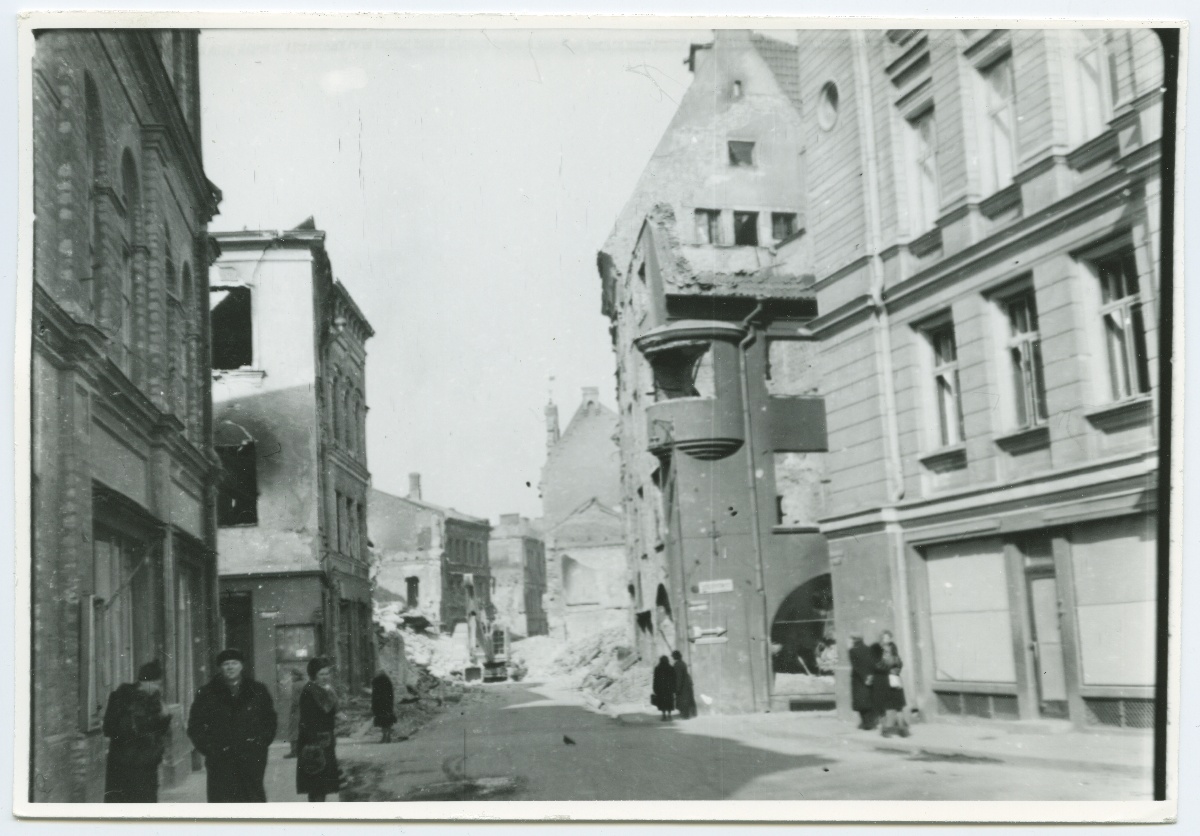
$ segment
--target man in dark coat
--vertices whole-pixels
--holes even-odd
[[[121,684],[109,697],[103,724],[103,734],[111,739],[107,756],[104,801],[118,803],[157,803],[158,767],[163,757],[171,718],[162,704],[160,693],[162,677],[161,665],[155,659],[139,668],[137,684]]]
[[[871,649],[865,645],[861,633],[850,633],[850,645],[849,656],[851,671],[851,687],[852,709],[860,714],[859,729],[869,730],[874,729],[877,721],[873,705],[872,689],[874,673],[874,661]]]
[[[265,686],[243,674],[243,654],[233,648],[222,651],[216,659],[221,672],[198,691],[192,707],[188,725],[188,735],[197,749],[205,758],[207,777],[207,801],[212,802],[265,802],[264,777],[269,746],[276,734],[277,720],[271,697]]]
[[[382,729],[382,736],[381,743],[391,743],[392,726],[396,723],[394,687],[392,681],[385,671],[380,669],[372,682],[372,712],[374,720],[374,725]]]

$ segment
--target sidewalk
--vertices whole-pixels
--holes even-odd
[[[276,742],[270,747],[264,785],[268,802],[307,802],[306,797],[297,794],[295,790],[296,760],[283,758],[289,747],[286,742]],[[202,769],[193,773],[175,787],[159,789],[159,802],[206,803],[206,772]],[[328,801],[337,801],[337,796],[331,796]]]
[[[1148,777],[1152,768],[1153,742],[1149,733],[1082,733],[1071,730],[1068,725],[996,721],[980,722],[933,721],[913,725],[911,738],[882,737],[879,732],[863,731],[829,713],[813,714],[791,712],[747,715],[709,715],[685,721],[675,720],[672,725],[683,733],[726,738],[772,750],[790,750],[805,741],[819,741],[830,749],[849,747],[927,756],[932,760],[976,760],[983,762],[1021,763],[1077,771],[1117,773]],[[659,715],[638,706],[608,706],[608,712],[623,724],[660,724]]]

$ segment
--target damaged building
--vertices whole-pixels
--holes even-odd
[[[492,601],[494,585],[489,558],[490,522],[423,500],[420,474],[412,473],[408,495],[403,498],[374,488],[369,493],[370,537],[375,553],[374,573],[378,599],[381,603],[400,602],[406,620],[417,619],[417,629],[426,624],[438,631],[450,634],[467,628],[473,618],[479,631],[489,627],[496,616]]]
[[[209,300],[212,335],[214,442],[224,472],[217,509],[222,618],[225,643],[245,652],[247,671],[269,687],[278,704],[285,705],[291,676],[317,654],[332,658],[338,682],[356,688],[369,683],[374,671],[374,637],[369,576],[367,497],[370,482],[365,441],[365,344],[374,331],[342,283],[335,278],[325,247],[325,235],[310,219],[292,230],[227,232],[212,235],[221,253],[210,274]]]
[[[849,715],[848,635],[892,630],[906,663],[901,676],[910,702],[926,716],[1069,720],[1074,726],[1147,727],[1152,723],[1157,595],[1161,138],[1163,55],[1151,30],[799,31],[789,43],[725,30],[692,51],[693,84],[598,260],[617,358],[623,491],[636,588],[640,643],[674,637],[712,711],[791,708],[831,697]],[[739,234],[738,216],[758,212],[757,240]],[[795,215],[767,240],[764,212]]]
[[[164,672],[162,697],[174,729],[160,769],[160,783],[172,785],[192,772],[191,746],[182,733],[196,688],[209,678],[217,641],[215,489],[219,468],[211,447],[206,299],[210,252],[206,226],[216,212],[220,194],[205,177],[201,152],[198,43],[196,31],[68,31],[35,32],[32,87],[33,175],[31,422],[31,587],[30,800],[37,802],[101,802],[108,740],[102,730],[106,702],[117,686],[134,681],[140,665],[158,659]]]
[[[544,604],[546,585],[546,565],[545,546],[540,532],[534,522],[518,514],[503,514],[491,532],[489,548],[489,564],[494,586],[492,601],[496,613],[495,624],[512,639],[548,634],[548,626]]]
[[[579,406],[564,431],[560,431],[557,406],[552,402],[545,407],[547,454],[540,482],[543,510],[541,524],[546,550],[546,611],[550,635],[572,642],[620,625],[632,630],[627,558],[621,502],[620,456],[615,437],[619,423],[615,412],[600,403],[598,387],[584,387]]]

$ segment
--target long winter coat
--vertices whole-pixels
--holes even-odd
[[[873,661],[874,675],[872,686],[872,706],[876,712],[903,709],[906,704],[903,687],[891,687],[889,675],[898,675],[903,664],[895,644],[891,642],[885,646],[877,643],[870,647]]]
[[[395,695],[393,683],[386,673],[380,672],[372,681],[372,712],[374,719],[374,725],[381,728],[390,728],[396,723],[395,706]]]
[[[103,724],[103,732],[110,740],[106,764],[105,802],[134,802],[157,803],[158,769],[165,749],[171,717],[163,714],[160,694],[144,692],[137,684],[122,684],[109,697]]]
[[[670,664],[661,662],[655,667],[653,674],[653,704],[661,711],[670,713],[675,710],[675,673]]]
[[[859,640],[849,649],[849,658],[851,670],[851,686],[852,710],[857,712],[870,711],[874,709],[872,690],[875,676],[874,657],[871,649]]]
[[[199,690],[192,707],[188,725],[188,735],[197,750],[206,758],[208,802],[265,802],[264,776],[269,746],[276,734],[277,719],[270,693],[263,684],[244,676],[235,694],[219,673]]]
[[[682,660],[677,660],[674,664],[674,668],[676,684],[676,703],[681,716],[685,719],[695,717],[697,713],[697,709],[693,686],[688,667]]]
[[[300,721],[296,781],[296,792],[302,794],[330,794],[338,792],[340,785],[340,771],[336,756],[336,741],[335,730],[338,705],[336,696],[332,690],[311,681],[304,687],[300,697]]]

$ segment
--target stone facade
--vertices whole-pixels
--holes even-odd
[[[102,802],[106,746],[100,727],[108,695],[120,684],[134,680],[138,666],[157,657],[165,669],[164,696],[174,724],[161,778],[168,785],[192,771],[191,748],[182,732],[195,689],[208,678],[217,635],[214,497],[218,466],[211,447],[206,300],[210,250],[205,227],[216,211],[220,195],[203,174],[200,139],[197,37],[195,31],[39,31],[33,61],[33,232],[32,485],[32,753],[29,798],[36,802]]]
[[[514,638],[548,634],[548,628],[544,604],[546,588],[546,564],[545,547],[540,533],[531,521],[517,514],[505,514],[500,517],[499,524],[492,529],[489,547],[489,563],[494,585],[492,601],[496,611],[496,624]]]
[[[365,344],[374,332],[342,284],[334,278],[321,233],[310,220],[293,230],[216,233],[212,236],[221,253],[210,275],[213,358],[214,439],[226,471],[218,509],[222,610],[225,641],[244,650],[251,673],[269,687],[278,701],[286,694],[292,670],[302,670],[315,654],[333,658],[338,682],[356,688],[369,682],[375,670],[367,539],[367,493],[370,482],[365,445]]]

